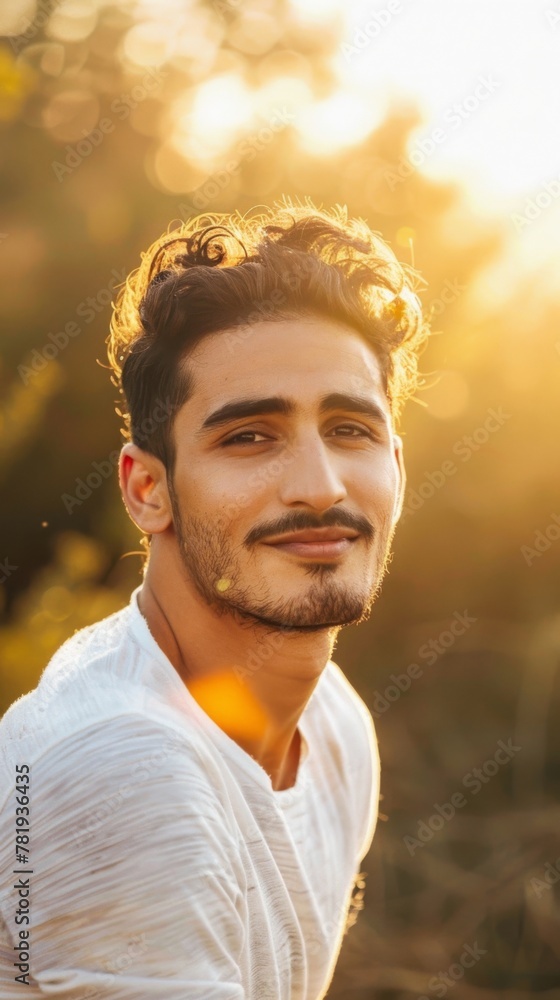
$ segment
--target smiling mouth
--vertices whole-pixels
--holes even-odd
[[[334,559],[347,553],[360,537],[358,532],[351,531],[339,528],[318,528],[305,531],[295,531],[290,534],[280,536],[275,540],[263,543],[279,551],[310,559]]]

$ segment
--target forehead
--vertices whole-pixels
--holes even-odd
[[[203,416],[207,410],[237,397],[273,392],[294,398],[303,408],[310,408],[325,392],[344,391],[373,397],[389,415],[390,407],[384,390],[380,363],[372,348],[356,330],[337,321],[312,317],[299,317],[274,321],[263,321],[205,336],[184,362],[194,378],[194,392],[186,406]]]

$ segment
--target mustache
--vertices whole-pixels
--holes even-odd
[[[332,527],[342,527],[357,531],[368,541],[372,539],[374,532],[373,527],[367,519],[361,515],[353,514],[341,508],[328,511],[321,519],[315,518],[301,511],[294,511],[278,521],[265,525],[255,527],[246,535],[245,544],[249,546],[257,543],[264,537],[315,528]]]

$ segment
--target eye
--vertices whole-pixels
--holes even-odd
[[[337,425],[334,431],[343,430],[358,432],[357,434],[348,434],[342,436],[351,438],[364,436],[377,441],[377,435],[367,428],[361,425],[344,424],[346,425]]]
[[[261,443],[256,441],[241,440],[242,438],[246,438],[247,436],[260,437],[266,440],[265,436],[259,432],[247,430],[238,433],[227,439],[222,442],[223,447],[234,444],[244,444]]]

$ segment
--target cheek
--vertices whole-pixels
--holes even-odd
[[[387,459],[376,463],[368,472],[367,477],[363,477],[357,485],[357,495],[366,510],[378,510],[380,514],[384,513],[388,508],[392,508],[398,493],[399,481],[398,469],[395,463],[388,457]]]
[[[234,471],[224,473],[223,469],[219,477],[213,477],[212,487],[214,491],[214,496],[220,502],[231,508],[236,507],[238,510],[257,517],[267,503],[269,498],[278,487],[279,475],[283,468],[280,462],[268,462],[256,467],[240,466]]]
[[[185,509],[198,517],[202,517],[232,538],[242,535],[262,517],[263,508],[266,503],[270,486],[260,471],[252,472],[239,468],[235,470],[222,467],[205,468],[199,463],[194,477],[184,477],[185,483],[183,496]]]

